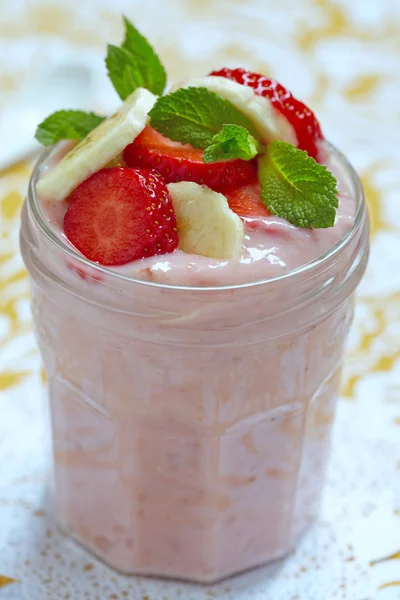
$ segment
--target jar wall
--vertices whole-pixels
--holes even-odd
[[[124,315],[114,314],[115,329],[96,327],[81,315],[97,309],[86,304],[84,299],[64,293],[62,303],[53,302],[55,282],[45,289],[33,283],[33,308],[39,343],[48,375],[53,427],[58,519],[62,527],[110,565],[123,572],[162,575],[210,582],[286,554],[318,511],[344,344],[352,314],[351,295],[318,323],[271,340],[267,322],[255,342],[246,339],[246,328],[241,329],[240,344],[210,345],[167,344],[157,342],[157,335],[145,342],[123,332]]]

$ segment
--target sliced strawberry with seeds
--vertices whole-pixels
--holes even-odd
[[[256,168],[254,163],[238,159],[208,163],[203,163],[203,150],[194,148],[188,144],[183,145],[179,142],[174,142],[163,136],[151,127],[146,127],[140,135],[125,149],[124,160],[128,166],[154,169],[162,175],[167,183],[183,181],[192,181],[196,183],[206,185],[212,189],[217,190],[225,186],[230,187],[240,185],[256,179]]]
[[[270,214],[260,198],[260,185],[257,181],[256,183],[250,184],[232,189],[223,190],[222,192],[227,198],[229,206],[234,212],[240,216],[267,216]]]
[[[90,177],[76,188],[71,197],[69,207],[64,218],[64,232],[71,243],[88,259],[104,265],[121,265],[144,257],[172,252],[178,245],[178,237],[174,209],[165,182],[159,174],[153,171],[142,169],[118,168],[102,169]]]
[[[320,125],[314,114],[307,106],[297,99],[283,86],[275,81],[260,74],[249,72],[242,69],[232,69],[224,68],[209,74],[212,76],[224,77],[246,86],[253,87],[255,94],[268,98],[275,108],[290,122],[294,129],[297,137],[299,148],[306,151],[311,156],[316,159],[318,155],[318,143],[324,139]]]

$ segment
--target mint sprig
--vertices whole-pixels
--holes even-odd
[[[82,140],[105,119],[93,113],[88,113],[77,110],[60,110],[47,117],[43,122],[39,124],[36,130],[35,137],[41,144],[46,146],[51,145],[61,140]]]
[[[145,83],[142,72],[137,61],[133,55],[124,48],[112,45],[108,45],[108,49],[107,56],[105,61],[109,77],[115,89],[122,100],[124,100],[136,89],[140,87],[145,87]]]
[[[113,45],[109,45],[106,59],[106,64],[109,76],[117,92],[123,101],[138,87],[144,87],[156,95],[162,94],[166,84],[166,72],[160,60],[150,44],[140,33],[128,19],[124,16],[125,32],[125,37],[121,47]]]
[[[249,119],[244,115],[232,104],[206,88],[200,87],[189,87],[180,89],[159,98],[150,112],[151,126],[163,135],[174,141],[178,141],[184,144],[189,143],[194,147],[204,149],[213,144],[213,137],[227,124],[238,125],[248,130],[253,137],[257,139],[257,132]]]
[[[203,157],[204,162],[210,163],[222,160],[234,159],[238,158],[247,161],[253,159],[260,151],[261,147],[255,138],[251,135],[247,129],[239,125],[228,124],[223,126],[220,132],[213,136],[211,144],[205,149]]]
[[[326,167],[318,163],[305,152],[286,142],[280,141],[275,141],[267,147],[267,153],[259,159],[258,175],[261,186],[261,199],[271,213],[287,220],[295,226],[311,229],[318,228],[327,228],[334,225],[336,212],[338,206],[337,183],[335,178]]]
[[[162,95],[166,86],[167,77],[165,69],[156,53],[145,37],[140,34],[140,33],[128,19],[124,16],[125,32],[125,38],[122,47],[135,57],[143,78],[144,84],[143,86],[156,95]]]

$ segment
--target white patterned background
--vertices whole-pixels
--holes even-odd
[[[19,215],[32,164],[22,162],[0,173],[0,600],[208,600],[213,597],[222,600],[400,600],[400,134],[400,2],[396,0],[241,0],[69,0],[0,0],[0,108],[11,104],[28,79],[62,57],[71,56],[90,65],[99,77],[98,109],[110,107],[116,100],[103,72],[104,43],[120,41],[122,11],[155,43],[172,79],[205,73],[218,66],[246,66],[277,78],[316,110],[328,138],[347,153],[363,178],[372,222],[372,251],[368,271],[358,291],[355,323],[350,340],[334,435],[332,454],[320,520],[289,559],[208,588],[117,575],[68,542],[53,526],[49,504],[51,468],[45,382],[31,326],[27,278],[18,250]]]

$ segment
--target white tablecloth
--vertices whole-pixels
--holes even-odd
[[[39,358],[31,326],[27,279],[18,250],[18,217],[31,165],[20,164],[0,176],[0,600],[93,600],[97,599],[160,600],[231,600],[393,600],[400,597],[400,174],[400,103],[400,3],[393,0],[301,0],[251,0],[157,0],[140,1],[96,0],[64,3],[38,0],[3,0],[0,5],[0,104],[11,103],[26,79],[48,63],[71,53],[92,64],[96,73],[103,73],[104,42],[118,41],[121,30],[120,12],[125,12],[154,42],[167,65],[171,77],[180,79],[188,73],[202,74],[216,67],[242,65],[276,77],[315,108],[328,138],[347,153],[363,177],[372,219],[372,251],[368,272],[359,289],[355,321],[347,356],[342,397],[339,403],[326,489],[320,518],[293,555],[286,560],[208,588],[116,575],[65,539],[53,526],[50,502],[51,463],[47,406]],[[98,101],[106,106],[115,101],[104,72],[104,95]]]

